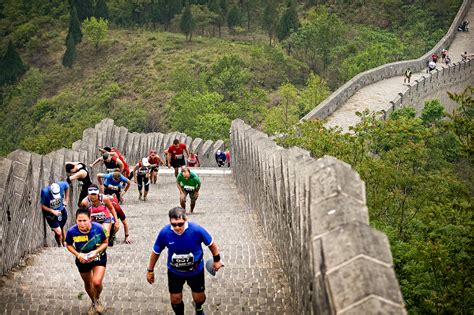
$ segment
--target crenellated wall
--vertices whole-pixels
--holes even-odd
[[[433,99],[440,99],[442,103],[445,107],[446,111],[451,113],[457,105],[456,103],[449,98],[447,91],[459,93],[463,91],[466,86],[474,86],[474,73],[473,60],[456,63],[435,71],[431,74],[414,81],[414,84],[403,92],[398,93],[397,97],[387,105],[383,112],[382,118],[385,119],[394,110],[407,105],[414,106],[419,113],[423,108],[425,101]]]
[[[276,249],[285,272],[289,276],[292,292],[298,308],[294,314],[406,314],[404,303],[393,267],[393,262],[387,237],[381,232],[369,226],[365,184],[351,166],[332,157],[326,156],[317,160],[311,158],[308,152],[299,148],[286,149],[279,146],[265,134],[252,128],[239,120],[234,120],[231,129],[231,153],[233,157],[233,173],[237,186],[243,193],[249,205],[257,212],[265,233]]]
[[[66,161],[80,161],[88,165],[101,155],[97,147],[110,146],[117,147],[127,160],[131,167],[143,157],[147,156],[149,149],[154,148],[163,156],[163,151],[177,138],[188,146],[189,150],[197,152],[202,166],[215,166],[214,154],[219,149],[224,149],[224,143],[221,139],[215,142],[209,140],[193,139],[181,133],[152,133],[148,134],[130,133],[125,127],[116,127],[112,119],[105,119],[92,128],[84,130],[82,140],[74,142],[72,149],[60,149],[45,155],[41,155],[20,150],[10,153],[6,158],[0,157],[0,275],[4,274],[20,263],[22,258],[44,246],[53,246],[55,242],[53,236],[43,217],[40,205],[40,192],[42,188],[58,180],[65,180],[66,176],[64,166]],[[73,209],[77,203],[78,193],[71,193],[68,208]],[[92,180],[96,182],[95,175],[99,172],[103,171],[103,167],[98,165],[91,172]],[[72,189],[74,192],[78,191],[77,181],[73,181]],[[68,225],[72,223],[72,211],[69,211]]]
[[[426,62],[431,56],[435,52],[439,54],[443,48],[450,46],[457,32],[457,28],[461,23],[469,10],[471,5],[471,0],[464,0],[446,35],[436,44],[436,46],[424,55],[417,59],[386,64],[373,69],[368,70],[357,75],[334,92],[325,100],[302,118],[301,121],[313,119],[324,119],[334,112],[344,104],[351,97],[358,91],[364,87],[382,80],[397,76],[402,76],[407,68],[410,67],[414,73],[426,69]],[[466,70],[466,66],[470,68],[469,73],[471,73],[472,63],[469,63],[461,67],[462,72]],[[428,74],[431,80],[435,80],[438,78]],[[444,84],[441,80],[438,85]],[[415,103],[419,103],[418,99]]]

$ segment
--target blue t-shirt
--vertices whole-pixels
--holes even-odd
[[[187,222],[187,227],[181,235],[179,235],[173,231],[171,225],[168,224],[160,230],[152,250],[157,254],[160,254],[166,246],[168,249],[168,254],[167,267],[174,273],[179,275],[192,276],[197,274],[202,271],[204,266],[203,257],[202,242],[206,246],[211,245],[213,241],[212,237],[204,228],[197,224],[191,222]]]
[[[225,162],[226,160],[226,156],[224,152],[222,152],[219,154],[216,153],[215,155],[216,161],[221,162]]]
[[[41,191],[41,204],[47,206],[45,207],[51,208],[54,210],[63,210],[64,208],[64,204],[63,204],[65,193],[65,189],[66,191],[69,187],[69,183],[60,181],[58,184],[60,187],[60,196],[62,196],[58,199],[54,199],[52,194],[51,192],[51,188],[50,186],[44,187]]]
[[[101,177],[104,179],[104,186],[112,190],[119,190],[121,187],[121,182],[128,183],[129,180],[124,176],[122,175],[121,174],[119,180],[114,180],[113,175],[113,173],[109,173],[111,174],[106,174]]]
[[[103,226],[95,222],[91,222],[92,226],[88,234],[83,233],[79,230],[77,225],[72,226],[67,232],[65,241],[69,245],[73,245],[78,252],[82,253],[86,253],[90,252],[98,247],[106,240],[107,236],[107,232]],[[100,254],[103,255],[105,251]]]

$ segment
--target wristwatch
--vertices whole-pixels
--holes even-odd
[[[147,267],[147,272],[153,273],[155,271],[152,269],[148,269]]]

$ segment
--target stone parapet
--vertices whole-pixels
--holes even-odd
[[[195,151],[202,155],[201,165],[205,167],[215,166],[214,154],[218,150],[224,148],[224,142],[220,140],[215,142],[208,140],[202,145],[202,139],[193,139],[184,134],[175,132],[167,134],[157,133],[144,134],[130,133],[125,127],[116,127],[112,119],[104,119],[93,128],[84,129],[82,139],[74,142],[71,149],[63,148],[52,152],[44,156],[20,150],[13,151],[5,158],[0,158],[0,275],[4,274],[19,264],[25,256],[44,246],[54,246],[56,243],[49,227],[44,220],[41,208],[40,192],[42,188],[56,181],[66,181],[64,163],[70,161],[80,161],[88,165],[101,155],[98,148],[106,146],[118,148],[128,161],[131,168],[153,148],[157,149],[163,159],[163,149],[169,147],[176,137],[189,146],[193,145]],[[68,207],[69,213],[66,228],[73,223],[73,210],[77,205],[80,188],[75,180],[71,187]],[[91,179],[96,183],[96,176],[101,167],[98,166],[90,170]]]
[[[249,205],[258,215],[263,231],[276,249],[289,280],[297,308],[294,314],[406,314],[404,303],[393,267],[393,262],[387,237],[369,225],[365,186],[359,175],[347,164],[329,156],[316,160],[310,157],[307,151],[297,148],[286,149],[279,146],[265,134],[250,127],[240,120],[234,120],[231,129],[231,144],[233,160],[233,174],[237,187],[243,194]]]
[[[301,121],[313,119],[325,119],[339,108],[351,97],[358,91],[364,87],[382,80],[397,76],[402,76],[409,66],[413,72],[419,72],[426,68],[426,63],[435,51],[438,55],[443,48],[450,46],[457,32],[457,28],[464,19],[470,8],[471,4],[471,0],[464,0],[458,12],[445,36],[428,52],[424,55],[417,59],[397,62],[386,64],[373,69],[368,70],[357,75],[335,91],[330,96],[302,118]],[[444,83],[440,80],[437,84],[443,85]],[[472,63],[468,63],[467,66],[471,68]]]

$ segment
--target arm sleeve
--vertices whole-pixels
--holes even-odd
[[[153,247],[153,252],[158,255],[160,255],[163,250],[166,246],[164,230],[164,227],[159,233],[156,239],[155,243]]]
[[[65,240],[68,245],[73,245],[73,241],[72,234],[69,230],[66,235],[66,236]]]

